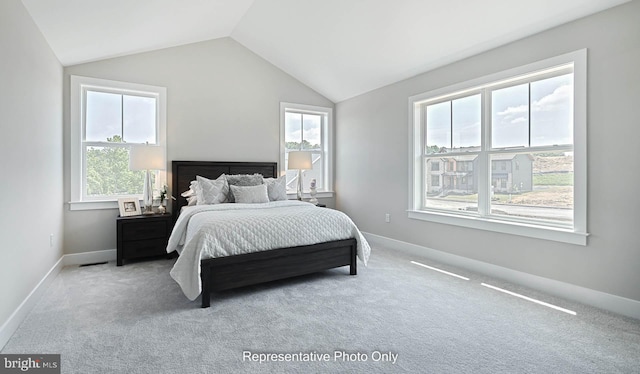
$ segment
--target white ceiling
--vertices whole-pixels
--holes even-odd
[[[229,36],[334,102],[338,102],[426,71],[628,1],[624,0],[365,0],[21,0],[64,66]]]

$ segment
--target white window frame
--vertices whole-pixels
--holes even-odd
[[[166,159],[166,87],[161,87],[117,81],[72,75],[70,79],[70,174],[70,210],[118,209],[117,198],[122,196],[107,197],[99,200],[83,198],[83,192],[85,181],[83,173],[84,153],[83,139],[86,98],[86,90],[92,90],[122,94],[128,94],[140,96],[155,97],[157,101],[156,112],[157,128],[157,145],[163,147]],[[160,184],[166,184],[166,172],[159,172]],[[139,195],[140,200],[142,195]]]
[[[409,218],[516,235],[581,245],[587,245],[587,103],[587,50],[583,49],[565,54],[439,89],[409,97],[409,189],[408,214]],[[424,102],[446,98],[452,94],[471,93],[487,86],[494,86],[521,79],[527,75],[570,63],[573,63],[574,85],[573,141],[574,163],[574,207],[573,227],[569,228],[531,221],[527,222],[504,219],[495,216],[483,215],[467,215],[450,211],[440,211],[423,208],[425,183],[423,159],[424,139],[421,108]],[[489,196],[487,179],[491,171],[488,156],[479,160],[478,168],[488,175],[480,179],[478,209],[486,212],[489,204],[486,198],[482,202],[480,196]],[[483,151],[492,154],[497,153],[485,148],[490,140],[490,131],[484,127],[490,121],[491,113],[485,111],[482,125]]]
[[[316,197],[321,198],[334,197],[334,191],[333,146],[333,110],[332,108],[293,103],[281,102],[280,105],[280,161],[279,163],[280,175],[285,175],[287,169],[285,162],[286,151],[285,130],[285,117],[286,112],[304,113],[311,114],[318,114],[326,118],[322,125],[322,150],[321,150],[324,168],[323,172],[326,187],[322,190],[318,190]],[[287,193],[288,197],[296,197],[296,191]],[[309,198],[308,189],[302,195]]]

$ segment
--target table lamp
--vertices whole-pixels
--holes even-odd
[[[312,163],[311,152],[303,151],[292,151],[288,153],[288,169],[293,170],[298,169],[297,192],[297,200],[302,200],[302,170],[312,169]]]
[[[146,172],[144,181],[143,200],[143,214],[153,214],[153,194],[150,170],[165,170],[165,160],[163,147],[150,145],[146,145],[133,145],[130,150],[129,169],[133,171],[143,170]]]

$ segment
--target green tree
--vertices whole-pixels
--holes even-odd
[[[287,149],[294,150],[305,150],[320,149],[320,145],[318,144],[312,144],[306,140],[303,140],[302,143],[298,142],[286,142],[285,145]]]
[[[86,154],[86,169],[87,195],[97,197],[97,196],[118,195],[142,194],[144,182],[144,171],[133,171],[129,170],[129,151],[127,147],[96,147],[88,147]],[[111,138],[107,138],[107,142],[114,143],[124,143],[120,135],[115,135]]]

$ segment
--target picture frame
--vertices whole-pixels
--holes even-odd
[[[139,199],[135,197],[130,197],[126,198],[118,198],[118,205],[121,217],[133,216],[141,214],[141,209]]]

